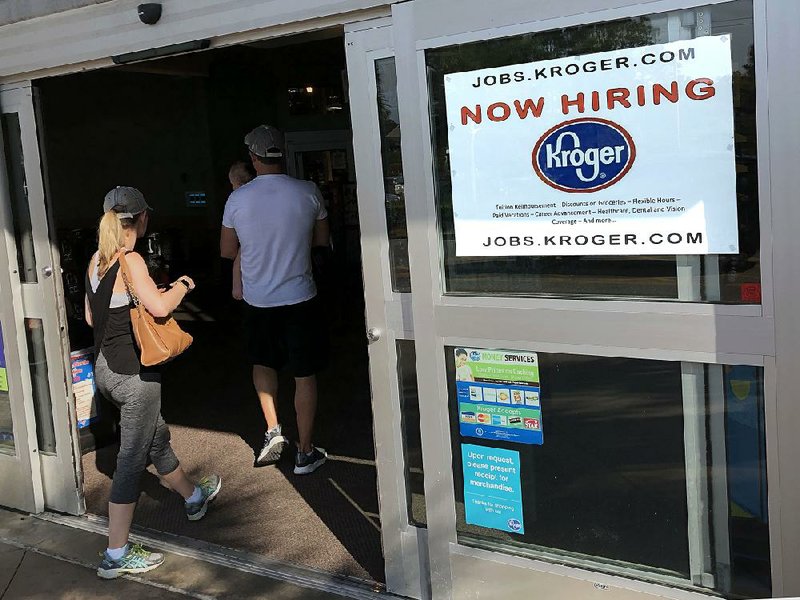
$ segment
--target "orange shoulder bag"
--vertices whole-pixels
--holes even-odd
[[[182,330],[172,315],[156,318],[141,304],[132,285],[124,252],[119,257],[121,272],[128,293],[134,305],[131,309],[131,319],[133,333],[140,350],[140,363],[145,366],[155,366],[169,361],[181,354],[192,344],[193,340],[192,336]]]

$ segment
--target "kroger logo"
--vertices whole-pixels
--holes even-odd
[[[508,520],[508,525],[511,530],[515,532],[520,531],[521,527],[522,529],[522,523],[517,519],[513,518]]]
[[[475,361],[480,361],[481,357],[481,356],[480,352],[476,351],[472,351],[470,354],[470,360]]]
[[[609,187],[625,176],[633,164],[636,154],[635,145],[630,135],[623,127],[609,120],[588,117],[566,121],[550,129],[537,141],[532,154],[533,167],[538,176],[547,184],[556,189],[571,193],[588,193]]]

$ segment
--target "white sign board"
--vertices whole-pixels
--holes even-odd
[[[446,75],[445,84],[457,256],[557,255],[730,254],[738,250],[730,36],[720,36]]]

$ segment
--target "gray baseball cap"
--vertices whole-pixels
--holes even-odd
[[[104,213],[113,210],[121,218],[131,218],[147,210],[153,210],[147,203],[143,195],[138,189],[127,186],[117,186],[111,190],[106,194],[103,206]]]
[[[279,158],[283,156],[284,148],[284,136],[277,128],[267,125],[260,125],[245,136],[244,142],[250,151],[257,156],[264,158]]]

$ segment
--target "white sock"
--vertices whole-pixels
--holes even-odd
[[[185,501],[188,503],[197,503],[201,501],[203,496],[201,488],[199,486],[195,486],[194,493]]]
[[[120,548],[113,549],[109,548],[105,551],[111,559],[116,561],[120,559],[127,553],[128,549],[128,543],[126,545]]]

